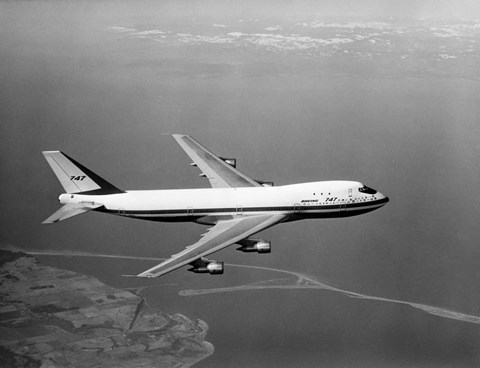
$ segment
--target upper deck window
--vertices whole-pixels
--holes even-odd
[[[368,194],[372,194],[372,195],[377,193],[377,191],[373,189],[366,186],[362,186],[364,187],[358,189],[359,191],[359,192]]]

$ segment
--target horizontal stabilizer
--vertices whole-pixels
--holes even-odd
[[[77,203],[73,204],[66,204],[45,220],[42,224],[50,224],[58,222],[83,213],[103,206],[102,204],[86,203]]]

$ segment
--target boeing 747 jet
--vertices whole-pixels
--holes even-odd
[[[43,154],[67,193],[59,195],[59,200],[64,206],[44,221],[45,224],[55,223],[88,211],[96,211],[125,217],[162,222],[193,222],[211,226],[200,240],[159,264],[135,276],[152,278],[163,275],[186,265],[190,265],[189,271],[197,273],[222,274],[224,270],[223,262],[207,259],[206,257],[230,245],[237,244],[241,252],[271,253],[271,241],[251,238],[254,234],[280,223],[305,219],[321,219],[353,216],[363,214],[384,206],[390,200],[385,195],[356,181],[322,181],[276,186],[272,183],[252,179],[236,169],[236,159],[217,156],[188,135],[172,135],[193,161],[190,165],[200,168],[201,176],[208,179],[212,188],[160,190],[121,190],[60,151],[44,151]]]

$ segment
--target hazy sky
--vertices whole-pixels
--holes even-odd
[[[480,4],[474,0],[461,0],[457,1],[439,0],[407,0],[403,1],[387,0],[367,0],[363,1],[349,0],[324,0],[316,1],[312,0],[298,1],[244,1],[240,3],[235,1],[219,2],[220,1],[188,2],[188,7],[192,7],[196,11],[216,14],[230,14],[235,11],[251,12],[260,16],[278,16],[323,14],[356,16],[373,15],[387,16],[434,17],[480,17]]]
[[[1,225],[0,242],[20,247],[163,257],[177,252],[198,239],[205,228],[194,224],[166,224],[129,220],[92,212],[49,227],[39,224],[59,207],[57,199],[62,189],[40,151],[61,149],[121,189],[147,189],[208,187],[169,133],[189,133],[217,154],[237,157],[239,168],[253,178],[275,181],[279,185],[297,182],[335,179],[360,180],[386,194],[392,201],[384,208],[356,218],[327,221],[307,221],[276,226],[260,235],[274,243],[271,256],[243,254],[228,248],[214,256],[220,260],[302,272],[347,290],[446,307],[478,316],[480,273],[479,229],[480,198],[476,193],[480,179],[480,87],[478,75],[478,22],[480,5],[473,1],[349,1],[317,2],[195,2],[94,2],[0,2],[0,103]],[[449,366],[479,366],[479,327],[445,320],[402,306],[388,306],[315,291],[271,291],[183,298],[176,295],[179,289],[233,286],[279,276],[264,272],[231,268],[220,278],[202,277],[180,270],[153,282],[152,301],[173,313],[179,311],[204,320],[212,327],[207,338],[218,348],[215,357],[204,366],[222,366],[231,356],[241,366],[257,361],[260,366],[292,365],[301,358],[312,367],[321,362],[364,362],[364,366],[443,363]],[[65,260],[55,262],[124,286],[121,274],[141,272],[151,263]],[[378,16],[444,17],[463,16],[470,20],[448,19],[435,24],[388,21]],[[354,16],[355,23],[345,20],[322,27],[329,15]]]

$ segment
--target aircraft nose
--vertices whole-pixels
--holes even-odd
[[[377,196],[379,200],[383,202],[384,205],[388,203],[389,201],[389,197],[379,192],[378,192]]]

